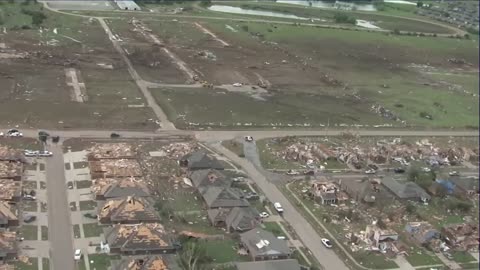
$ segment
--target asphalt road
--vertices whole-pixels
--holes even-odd
[[[252,163],[245,159],[239,157],[235,154],[229,151],[219,144],[213,144],[212,148],[221,153],[240,166],[245,170],[265,194],[268,199],[273,202],[280,202],[284,209],[283,218],[290,223],[299,237],[308,249],[309,248],[315,257],[322,265],[327,270],[347,270],[349,269],[339,257],[331,250],[324,247],[321,243],[321,238],[310,224],[295,208],[276,186],[267,180],[264,176]]]
[[[48,158],[46,165],[48,208],[48,233],[50,241],[50,269],[57,270],[76,270],[73,256],[74,251],[72,229],[70,218],[70,211],[67,196],[67,190],[64,169],[63,149],[61,145],[51,145],[47,147],[49,151],[53,152],[53,156]]]

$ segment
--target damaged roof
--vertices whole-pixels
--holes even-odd
[[[0,178],[4,179],[8,179],[17,177],[22,175],[23,166],[22,163],[18,162],[2,161],[0,161]]]
[[[399,181],[391,177],[386,177],[382,180],[382,184],[399,198],[402,199],[425,199],[430,200],[431,196],[423,189],[415,183],[411,181]]]
[[[167,234],[163,226],[158,223],[148,223],[150,224],[127,225],[116,225],[111,228],[106,228],[104,231],[106,240],[112,249],[115,248],[119,248],[122,252],[137,251],[152,252],[158,250],[169,249],[173,247],[172,239]]]
[[[19,151],[4,145],[0,145],[0,161],[24,161],[24,157],[22,153]]]
[[[104,219],[108,219],[111,223],[126,223],[135,221],[136,222],[155,222],[160,221],[160,217],[156,210],[154,209],[152,201],[146,198],[140,197],[137,198],[132,196],[129,196],[125,198],[120,198],[107,200],[103,206],[99,207],[99,211],[98,215],[100,222]]]
[[[113,198],[130,196],[141,197],[148,197],[150,194],[149,188],[143,183],[143,179],[133,178],[116,179],[110,178],[102,178],[94,180],[91,188],[94,193],[98,196],[102,196],[106,198]]]
[[[135,257],[130,257],[122,259],[117,266],[112,269],[119,270],[172,270],[175,268],[171,267],[172,263],[168,261],[165,257],[159,256],[137,256]]]
[[[246,232],[241,234],[240,233],[241,241],[249,251],[251,255],[256,256],[275,256],[288,255],[291,253],[286,241],[278,239],[270,232],[266,231],[262,229],[257,228]]]
[[[132,145],[125,143],[97,143],[92,147],[88,150],[90,159],[127,159],[135,157],[136,153]]]
[[[0,179],[0,200],[8,200],[6,201],[12,200],[16,197],[20,197],[21,195],[21,191],[20,182],[18,181],[13,181],[10,179]]]
[[[199,191],[203,198],[209,208],[226,208],[241,207],[245,207],[249,206],[249,202],[243,197],[243,192],[240,190],[235,188],[214,186],[209,186],[204,188],[200,188]]]
[[[217,170],[210,169],[206,169],[204,170],[198,170],[194,171],[190,174],[190,178],[192,181],[193,185],[197,188],[209,186],[230,187],[233,182],[233,180],[229,177],[225,176],[224,174]]]
[[[17,252],[16,241],[16,234],[15,232],[7,231],[1,231],[0,234],[0,257],[4,257],[8,254],[15,253]]]
[[[103,159],[98,161],[90,161],[89,164],[92,174],[100,174],[104,177],[138,177],[143,175],[142,170],[139,163],[133,159]]]
[[[8,203],[1,201],[0,202],[0,224],[4,224],[2,225],[8,224],[8,221],[11,220],[18,220],[16,210],[14,214],[14,212],[11,208]]]
[[[248,207],[234,207],[226,217],[226,223],[229,228],[233,228],[234,230],[243,231],[254,228],[257,223],[258,225],[257,218],[259,214],[255,209]]]
[[[200,150],[188,154],[182,157],[181,161],[185,161],[187,162],[187,166],[190,170],[205,169],[210,169],[208,168],[220,170],[224,169],[223,165],[215,158],[209,155],[204,150]]]
[[[297,260],[293,259],[286,259],[284,260],[269,260],[265,261],[245,262],[236,262],[235,265],[237,270],[301,270],[300,266]]]

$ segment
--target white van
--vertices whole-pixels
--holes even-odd
[[[279,202],[275,202],[274,205],[275,210],[280,214],[283,213],[284,209],[283,211],[283,208]]]

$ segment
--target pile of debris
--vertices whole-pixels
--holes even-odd
[[[128,159],[135,158],[136,152],[133,146],[129,144],[125,143],[98,143],[89,149],[88,148],[89,156],[89,160],[110,159]]]
[[[199,148],[195,143],[189,142],[176,142],[178,143],[174,143],[164,146],[163,146],[161,150],[165,153],[165,156],[171,159],[177,160],[182,157],[189,153],[193,152],[199,149]]]
[[[216,61],[217,58],[216,55],[211,52],[206,50],[202,50],[197,53],[197,55],[205,59],[212,60],[212,61]]]
[[[389,120],[397,121],[401,121],[402,120],[391,111],[392,110],[387,109],[380,105],[372,105],[371,110],[382,117]]]

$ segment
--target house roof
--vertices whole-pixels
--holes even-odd
[[[367,202],[373,202],[384,199],[392,198],[393,196],[381,186],[380,181],[375,179],[371,180],[365,180],[344,180],[340,182],[340,188],[343,190],[351,197],[358,200],[363,200]]]
[[[382,180],[382,184],[399,198],[402,199],[421,199],[423,198],[428,199],[432,198],[422,188],[415,183],[411,181],[399,181],[391,177],[387,177]]]
[[[1,202],[0,200],[0,224],[7,224],[9,220],[17,220],[17,214],[13,212],[10,206],[5,202]]]
[[[233,180],[229,177],[225,176],[224,174],[217,170],[210,169],[206,169],[204,170],[198,170],[194,171],[190,174],[190,178],[192,181],[192,183],[196,188],[208,186],[219,186],[226,187],[230,186],[233,182]]]
[[[146,197],[150,196],[150,192],[148,187],[143,183],[141,179],[128,178],[116,180],[116,179],[107,178],[105,179],[101,179],[101,181],[95,181],[92,186],[92,190],[98,195],[102,195],[106,198],[113,198],[130,196],[141,197]]]
[[[22,172],[23,168],[22,163],[18,162],[4,161],[0,161],[0,178],[12,178],[23,175],[22,174]]]
[[[214,186],[207,186],[209,187],[200,188],[199,191],[203,198],[209,208],[222,208],[245,207],[250,205],[247,200],[243,198],[243,195],[241,190],[235,188]]]
[[[13,181],[10,179],[0,179],[0,200],[13,200],[15,196],[16,197],[20,197],[21,195],[21,189],[19,181]]]
[[[139,250],[147,252],[152,251],[159,250],[172,247],[172,239],[166,233],[162,225],[158,223],[148,223],[150,224],[128,225],[116,225],[110,228],[106,228],[104,231],[106,240],[111,248],[119,248],[123,251],[132,251]]]
[[[236,262],[235,265],[237,270],[301,270],[300,266],[297,260],[293,259],[287,259],[285,260],[274,260],[266,261],[244,262]]]
[[[0,160],[3,161],[24,161],[24,157],[22,153],[19,151],[4,145],[0,145]]]
[[[102,159],[98,161],[93,161],[89,162],[90,169],[92,173],[103,174],[104,177],[133,177],[142,176],[142,170],[139,163],[133,159]]]
[[[137,256],[133,257],[129,257],[122,259],[114,269],[119,270],[172,270],[171,263],[167,262],[165,258],[161,256]]]
[[[16,253],[16,232],[4,231],[0,233],[0,255],[4,255],[10,253]]]
[[[233,228],[235,230],[241,230],[239,231],[250,229],[254,227],[258,224],[257,219],[259,215],[258,211],[252,208],[248,207],[234,207],[229,213],[226,217],[226,223],[229,228]]]
[[[181,160],[187,161],[187,167],[192,170],[199,169],[204,169],[208,168],[215,169],[220,169],[218,170],[224,169],[222,164],[215,158],[209,155],[204,150],[200,150],[188,154],[184,156]]]
[[[255,229],[248,231],[244,233],[240,234],[241,241],[253,256],[271,256],[282,255],[291,253],[286,241],[278,239],[270,232],[263,230],[264,229],[255,228]]]
[[[108,218],[115,223],[119,223],[133,221],[152,222],[159,221],[160,217],[155,209],[153,208],[152,203],[148,198],[129,196],[125,198],[120,198],[107,200],[103,206],[99,207],[99,211],[98,215],[100,219],[104,218]]]
[[[134,158],[136,153],[132,145],[125,143],[97,143],[92,147],[88,150],[89,154],[89,158],[98,159],[117,159]]]

